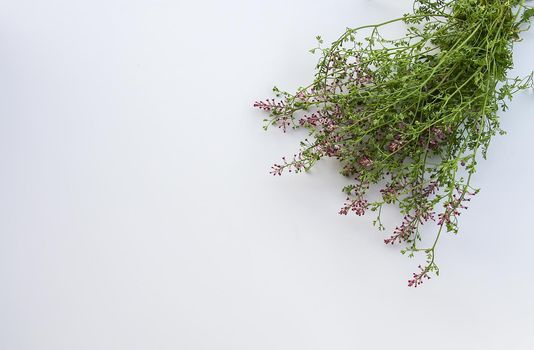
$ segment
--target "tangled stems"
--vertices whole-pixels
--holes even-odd
[[[402,253],[412,257],[417,253],[426,254],[426,262],[407,284],[417,287],[433,273],[440,273],[435,261],[436,246],[443,231],[458,233],[458,217],[470,198],[479,191],[471,186],[471,179],[476,169],[478,154],[485,158],[492,136],[504,133],[499,126],[498,110],[507,110],[506,101],[519,91],[532,86],[532,77],[508,79],[507,72],[513,66],[512,46],[526,28],[533,13],[521,0],[463,0],[445,1],[416,0],[413,13],[382,23],[348,30],[329,47],[324,48],[320,36],[318,48],[312,49],[321,53],[313,82],[293,94],[273,88],[278,99],[255,102],[255,106],[269,113],[265,127],[276,126],[285,131],[291,128],[307,128],[310,137],[301,142],[301,150],[292,159],[273,166],[272,173],[280,176],[285,170],[298,172],[308,170],[322,157],[333,157],[339,160],[342,174],[354,178],[354,183],[342,189],[347,195],[347,202],[339,213],[345,215],[351,212],[361,216],[368,210],[376,213],[375,225],[382,231],[381,213],[383,205],[396,205],[405,217],[385,244],[403,244]],[[422,225],[433,220],[438,226],[435,239],[430,247],[420,248]],[[406,35],[396,39],[385,38],[380,31],[383,26],[401,21],[407,25]],[[369,201],[368,194],[371,186],[380,188],[381,200]],[[363,40],[357,39],[367,32]]]

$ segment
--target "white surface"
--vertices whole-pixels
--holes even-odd
[[[370,218],[342,217],[336,214],[344,198],[339,188],[347,181],[337,174],[334,163],[323,162],[310,175],[271,177],[268,166],[294,151],[301,136],[261,130],[262,113],[251,108],[252,101],[269,96],[273,84],[290,90],[309,81],[316,59],[306,51],[315,45],[315,35],[322,34],[326,41],[334,40],[346,27],[370,23],[398,16],[410,8],[410,1],[331,0],[327,1],[219,1],[149,0],[37,1],[2,1],[0,15],[0,343],[2,350],[143,349],[451,349],[532,349],[534,345],[533,213],[532,149],[534,94],[519,95],[502,120],[509,135],[495,139],[487,161],[482,162],[474,182],[483,189],[462,218],[460,235],[443,239],[438,254],[442,276],[413,291],[405,283],[419,261],[408,259],[381,243],[384,236],[371,227]],[[516,50],[516,72],[521,75],[533,68],[534,36],[531,30]]]

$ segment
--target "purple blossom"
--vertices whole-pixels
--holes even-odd
[[[412,277],[414,277],[412,279],[408,280],[408,286],[411,287],[416,287],[424,282],[425,278],[426,279],[428,280],[432,278],[428,275],[429,270],[428,268],[424,268],[419,265],[418,267],[421,271],[417,273],[413,273]]]
[[[351,199],[347,197],[345,205],[340,209],[339,214],[342,215],[346,215],[351,211],[355,213],[356,215],[360,216],[364,215],[369,205],[367,200],[360,198],[352,200]]]
[[[362,166],[366,168],[370,168],[373,164],[373,162],[369,157],[365,156],[362,156],[358,161],[358,163]]]

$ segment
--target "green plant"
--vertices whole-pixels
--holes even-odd
[[[300,152],[291,159],[273,166],[272,174],[279,175],[285,170],[297,172],[308,170],[322,157],[336,157],[340,162],[341,174],[355,178],[354,183],[342,189],[348,199],[340,214],[354,213],[361,216],[368,210],[376,213],[375,225],[382,231],[381,210],[385,204],[396,204],[404,216],[403,221],[384,242],[388,244],[403,243],[402,253],[412,257],[417,253],[425,254],[426,261],[407,283],[411,286],[418,286],[433,273],[440,274],[435,261],[437,243],[443,231],[458,233],[458,217],[472,196],[478,192],[470,182],[476,168],[478,154],[485,158],[492,137],[500,132],[498,111],[507,109],[507,102],[516,92],[533,86],[532,74],[524,78],[508,78],[507,73],[513,64],[512,53],[513,43],[520,40],[520,33],[526,30],[534,11],[521,0],[462,0],[446,1],[416,0],[412,13],[387,22],[350,29],[329,46],[323,47],[323,40],[318,36],[318,47],[310,51],[321,53],[313,83],[292,93],[273,88],[277,98],[257,102],[253,105],[269,113],[265,127],[277,126],[284,130],[303,127],[309,130],[309,138],[302,141]],[[389,40],[381,34],[381,28],[395,22],[405,22],[407,29],[404,37]],[[438,228],[433,243],[421,248],[421,225],[434,220]],[[379,186],[382,199],[370,202],[368,195],[370,186]],[[368,34],[361,40],[362,33]]]

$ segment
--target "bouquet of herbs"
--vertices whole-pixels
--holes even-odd
[[[516,92],[533,86],[532,75],[522,78],[511,78],[506,74],[513,65],[512,49],[522,32],[528,29],[534,10],[525,5],[524,0],[415,0],[412,13],[383,23],[350,29],[329,46],[324,47],[322,39],[318,37],[318,47],[312,50],[321,54],[312,83],[292,93],[273,88],[277,98],[257,102],[253,105],[269,113],[265,127],[276,126],[285,131],[291,128],[307,128],[310,136],[302,141],[298,154],[272,167],[272,175],[280,175],[285,171],[299,172],[308,170],[322,157],[333,157],[339,160],[341,174],[354,179],[353,183],[343,188],[347,200],[340,213],[362,215],[368,211],[376,213],[375,225],[381,230],[385,229],[381,222],[381,208],[387,204],[397,205],[404,217],[386,240],[385,244],[402,244],[402,253],[412,256],[417,253],[425,254],[426,261],[407,283],[415,288],[433,273],[440,274],[435,259],[436,247],[442,232],[458,232],[458,217],[478,190],[470,183],[480,155],[485,158],[492,136],[505,133],[499,127],[498,111],[507,109],[507,103]],[[403,22],[406,26],[405,36],[390,40],[380,33],[383,27],[394,22]],[[432,221],[436,227],[433,243],[421,247],[421,226]],[[368,195],[371,186],[379,186],[381,199],[371,201]]]

